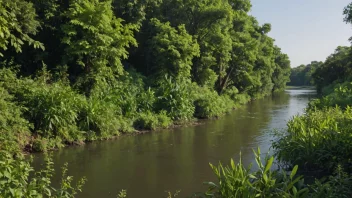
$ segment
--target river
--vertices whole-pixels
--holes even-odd
[[[165,191],[172,191],[181,190],[180,197],[190,196],[193,192],[203,191],[207,188],[202,183],[206,181],[217,181],[209,166],[209,162],[215,164],[219,162],[228,163],[231,157],[238,161],[241,150],[244,163],[248,164],[253,162],[252,150],[259,146],[263,153],[267,153],[270,147],[272,139],[272,131],[276,129],[283,130],[286,126],[286,122],[295,115],[302,113],[308,102],[315,94],[314,90],[302,89],[291,89],[259,100],[253,101],[246,105],[217,120],[208,120],[197,126],[188,126],[160,131],[134,136],[128,136],[115,140],[90,143],[83,146],[66,148],[53,153],[53,158],[55,165],[56,175],[61,175],[60,167],[67,161],[69,165],[69,174],[77,178],[84,176],[88,179],[82,193],[77,196],[83,198],[108,197],[115,198],[120,189],[126,189],[129,198],[139,198],[144,197],[148,198],[167,197]],[[34,158],[34,167],[38,168],[43,160],[43,154],[36,154]]]

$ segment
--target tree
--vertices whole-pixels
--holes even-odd
[[[317,86],[319,92],[324,87],[336,81],[344,81],[348,79],[348,78],[352,76],[351,61],[350,56],[351,58],[351,47],[346,47],[340,46],[336,48],[335,52],[328,57],[322,66],[318,67],[314,73],[313,74],[313,79]]]
[[[279,47],[275,46],[274,50],[275,58],[274,63],[275,61],[275,67],[274,72],[272,76],[272,81],[274,85],[273,90],[274,91],[283,91],[286,86],[287,82],[291,81],[290,80],[290,75],[291,71],[290,62],[288,55],[281,52],[281,50]]]
[[[153,37],[149,41],[150,56],[147,65],[150,69],[151,74],[158,78],[164,78],[164,75],[173,76],[177,79],[182,78],[189,78],[191,74],[190,71],[191,71],[192,61],[194,57],[199,56],[199,47],[197,43],[192,36],[188,34],[186,30],[184,25],[181,25],[176,28],[172,28],[169,23],[162,23],[157,19],[153,18],[151,21],[151,25],[153,28],[152,33]]]
[[[117,75],[122,75],[124,71],[122,61],[128,57],[128,53],[127,48],[131,45],[137,45],[136,41],[133,34],[136,27],[129,24],[123,24],[123,19],[117,18],[113,15],[111,1],[87,0],[72,0],[68,10],[64,15],[70,20],[61,26],[64,33],[64,37],[62,41],[65,45],[65,62],[71,66],[70,71],[81,78],[77,80],[86,87],[86,93],[92,87],[95,81],[99,79],[103,80],[107,78],[113,78]]]
[[[40,42],[33,40],[32,36],[36,34],[38,30],[40,24],[36,19],[36,14],[32,3],[27,2],[22,0],[0,0],[0,56],[4,57],[4,51],[8,50],[10,46],[17,53],[22,52],[22,46],[27,44],[35,48],[39,48],[44,49],[44,46]]]

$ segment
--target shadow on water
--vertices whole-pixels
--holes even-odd
[[[185,197],[193,192],[202,191],[207,188],[201,184],[205,181],[215,181],[214,176],[209,167],[209,163],[228,163],[230,158],[238,160],[240,151],[242,152],[243,160],[246,164],[251,164],[253,158],[252,149],[260,147],[264,153],[268,152],[272,138],[270,132],[276,129],[282,129],[286,127],[286,122],[293,116],[303,112],[310,98],[315,96],[314,90],[291,89],[262,99],[253,101],[241,108],[236,110],[220,119],[205,121],[202,125],[178,128],[136,136],[124,137],[118,140],[112,141],[96,142],[80,147],[67,148],[53,153],[56,175],[60,175],[60,168],[65,162],[69,162],[69,174],[77,178],[85,176],[89,179],[79,197],[115,197],[120,189],[127,189],[128,197],[165,197],[165,190],[175,191],[181,190],[180,197]],[[35,156],[34,165],[37,169],[43,160],[43,156],[40,154]]]

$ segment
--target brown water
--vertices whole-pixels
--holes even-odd
[[[69,162],[69,174],[77,178],[84,176],[88,179],[82,193],[78,197],[86,198],[101,197],[116,197],[120,189],[127,189],[128,197],[133,198],[145,197],[149,198],[166,197],[165,191],[172,191],[181,190],[180,197],[185,197],[199,191],[203,191],[207,188],[201,183],[208,181],[217,181],[209,167],[209,162],[214,163],[222,162],[227,164],[231,158],[238,160],[240,151],[242,151],[243,161],[248,164],[252,162],[253,157],[252,149],[259,146],[264,153],[268,152],[272,139],[271,132],[275,129],[282,129],[286,127],[286,123],[292,116],[302,113],[308,102],[316,93],[312,90],[297,90],[290,90],[262,99],[254,101],[217,120],[207,120],[201,125],[184,127],[145,134],[137,136],[124,137],[118,140],[97,142],[78,147],[72,147],[58,151],[53,154],[57,175],[61,175],[60,168],[65,162]],[[35,155],[34,167],[38,167],[42,162],[43,155]]]

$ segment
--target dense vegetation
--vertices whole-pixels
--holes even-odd
[[[195,118],[206,118],[217,117],[250,100],[268,95],[275,91],[283,90],[289,78],[290,62],[287,55],[281,52],[280,48],[274,45],[274,40],[267,35],[271,28],[270,24],[259,25],[256,19],[247,13],[251,10],[250,0],[206,1],[186,1],[165,0],[155,1],[99,0],[46,1],[38,0],[0,0],[0,89],[2,93],[0,97],[1,110],[0,115],[1,147],[11,151],[25,148],[29,151],[39,151],[60,147],[66,144],[110,138],[137,130],[160,128],[191,121]]]
[[[61,147],[66,144],[79,144],[85,141],[108,139],[119,135],[145,129],[154,129],[192,121],[196,118],[208,118],[221,116],[232,109],[253,99],[265,96],[284,89],[289,78],[290,62],[288,58],[268,35],[271,28],[270,24],[260,25],[256,19],[249,14],[251,7],[250,0],[190,0],[186,1],[170,0],[146,0],[140,1],[118,0],[0,0],[0,181],[0,195],[7,197],[73,197],[83,182],[76,188],[71,187],[71,177],[63,176],[62,189],[57,190],[51,187],[50,180],[52,173],[51,161],[43,171],[35,173],[36,177],[28,177],[32,169],[19,152],[24,149],[28,151],[43,151]]]
[[[291,69],[290,82],[287,83],[287,85],[292,86],[312,86],[314,85],[314,81],[312,76],[313,74],[316,70],[319,67],[323,64],[322,62],[314,61],[313,60],[310,64],[306,65],[301,65],[297,67]]]
[[[241,161],[236,166],[232,160],[229,166],[211,166],[220,184],[209,183],[209,191],[204,195],[210,197],[352,197],[352,135],[352,83],[351,62],[352,58],[351,47],[338,47],[333,54],[328,57],[324,63],[313,62],[307,66],[303,66],[293,69],[291,78],[297,79],[294,85],[307,85],[308,80],[315,84],[322,97],[311,101],[304,114],[293,118],[288,123],[286,131],[276,133],[276,139],[273,143],[274,155],[283,171],[270,169],[273,162],[273,157],[267,158],[262,162],[259,156],[260,152],[256,152],[256,159],[259,170],[254,172],[249,168],[245,168]],[[345,22],[352,23],[352,2],[344,10]]]
[[[40,151],[60,147],[65,144],[76,143],[110,138],[139,129],[154,129],[191,121],[195,118],[217,117],[243,103],[284,89],[289,80],[290,64],[288,57],[274,44],[274,40],[267,35],[271,28],[270,24],[259,25],[255,18],[249,15],[251,5],[249,0],[205,1],[148,0],[144,1],[74,0],[70,1],[48,0],[0,0],[0,157],[0,197],[72,197],[81,190],[84,179],[74,188],[64,166],[61,188],[57,189],[51,187],[52,163],[48,158],[46,168],[30,177],[32,169],[19,150]],[[211,166],[219,180],[219,184],[209,183],[209,191],[202,196],[217,197],[350,197],[352,193],[350,189],[352,178],[352,141],[351,137],[352,93],[351,47],[339,47],[324,63],[313,62],[307,66],[294,69],[292,76],[305,85],[313,82],[325,97],[311,102],[306,114],[293,118],[288,124],[288,130],[277,134],[278,140],[273,144],[276,158],[285,171],[271,170],[274,157],[268,157],[262,163],[259,150],[256,154],[258,171],[252,172],[240,162],[236,165],[232,160],[230,166]],[[352,23],[352,3],[344,11],[346,22]],[[302,178],[309,175],[317,177],[313,183],[306,184]],[[125,192],[121,192],[121,197],[126,197]]]

